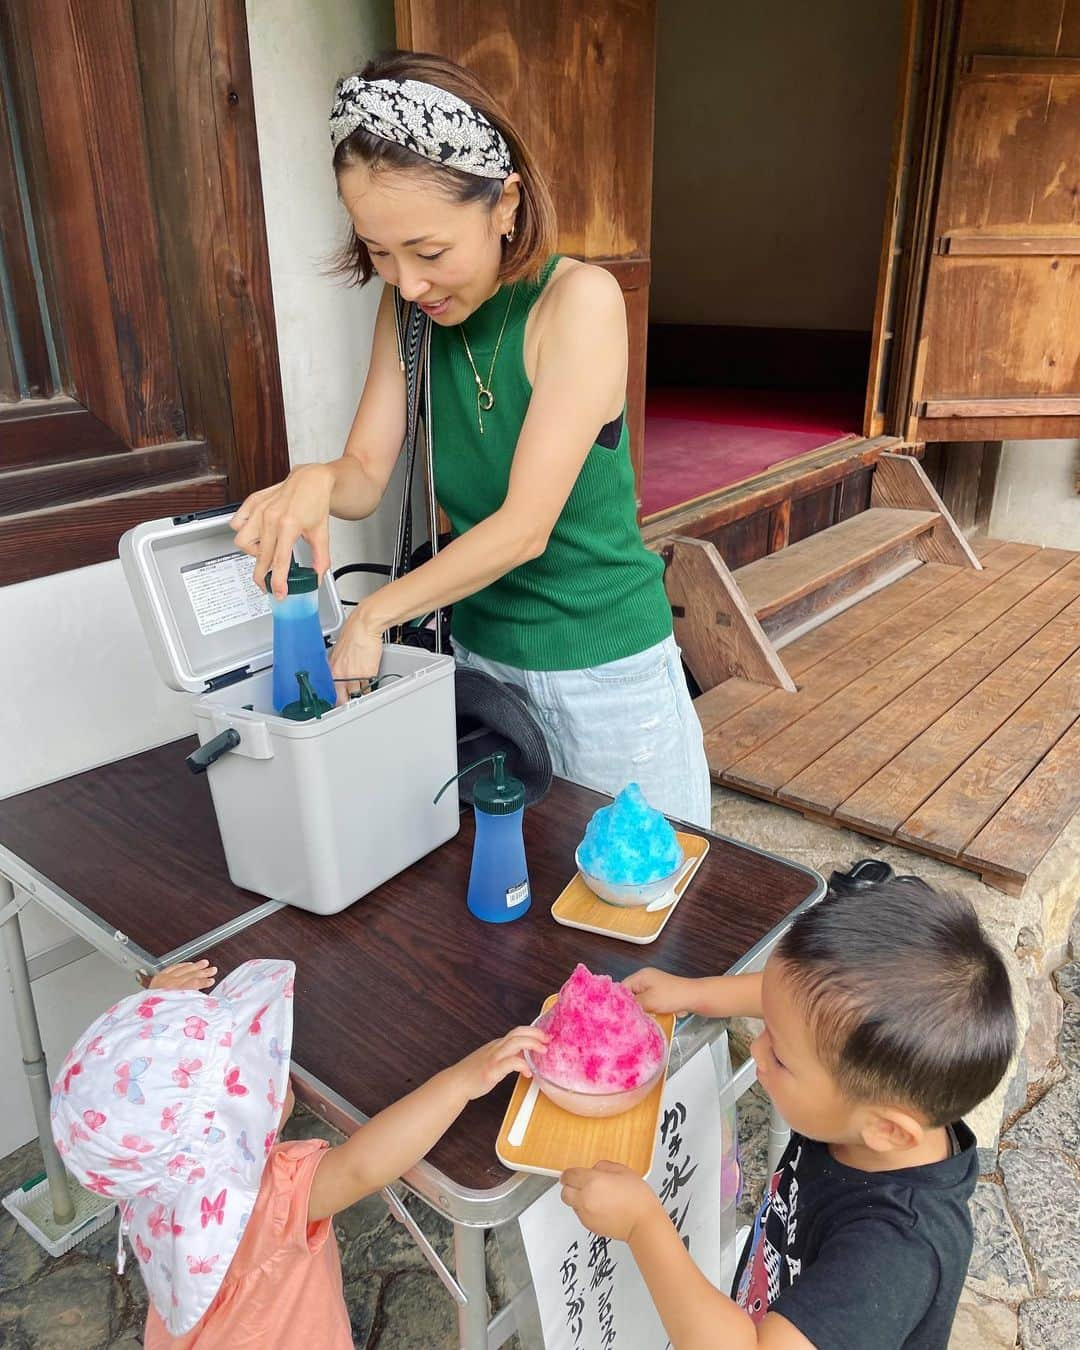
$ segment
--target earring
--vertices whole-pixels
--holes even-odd
[[[504,237],[507,243],[509,244],[513,242],[515,235],[515,227],[511,226],[509,230],[505,232]]]

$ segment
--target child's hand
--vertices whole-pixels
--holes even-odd
[[[655,1013],[672,1013],[682,1015],[691,1009],[693,980],[669,974],[654,968],[646,967],[629,976],[623,983],[635,996],[640,1005],[645,1011]]]
[[[152,989],[187,990],[206,991],[214,985],[217,968],[210,965],[207,958],[192,962],[182,962],[166,968],[154,975],[148,983],[147,988]]]
[[[569,1168],[561,1176],[561,1198],[575,1213],[584,1226],[594,1233],[611,1238],[629,1242],[637,1225],[654,1210],[662,1213],[657,1196],[643,1179],[626,1166],[602,1160],[591,1169]]]
[[[546,1033],[533,1026],[520,1026],[504,1036],[481,1047],[458,1064],[456,1070],[461,1076],[470,1100],[484,1095],[497,1085],[507,1074],[515,1071],[531,1077],[523,1052],[527,1049],[538,1053],[545,1049],[550,1038]]]

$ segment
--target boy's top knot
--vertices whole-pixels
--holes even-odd
[[[777,946],[776,956],[809,1021],[821,1058],[851,1101],[902,1104],[915,1108],[931,1127],[955,1122],[988,1096],[1003,1076],[1016,1048],[1016,1026],[1009,979],[1002,957],[982,929],[971,903],[957,893],[936,891],[918,878],[894,878],[861,892],[833,894],[799,916]]]
[[[85,1187],[121,1203],[121,1235],[128,1234],[155,1306],[173,1335],[180,1335],[196,1323],[219,1289],[254,1203],[287,1092],[292,1035],[293,962],[258,959],[244,964],[221,982],[211,996],[191,990],[150,990],[132,995],[113,1006],[84,1033],[65,1060],[54,1084],[51,1108],[53,1136],[67,1166]]]

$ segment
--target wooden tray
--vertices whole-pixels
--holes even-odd
[[[683,850],[684,859],[695,858],[695,864],[677,886],[675,902],[665,910],[648,913],[644,907],[624,908],[604,902],[592,892],[578,872],[557,898],[551,910],[552,915],[559,924],[642,945],[650,943],[658,937],[688,888],[709,849],[709,841],[701,836],[677,831],[677,837]]]
[[[589,1167],[604,1159],[622,1163],[644,1178],[652,1166],[666,1075],[666,1070],[648,1096],[633,1109],[615,1117],[592,1119],[574,1115],[553,1104],[542,1092],[538,1097],[522,1144],[515,1148],[508,1143],[508,1135],[531,1081],[519,1075],[497,1138],[496,1153],[503,1165],[512,1170],[558,1176],[569,1166]],[[674,1014],[656,1015],[669,1051],[675,1024]],[[554,994],[544,1002],[544,1012],[556,1001]]]

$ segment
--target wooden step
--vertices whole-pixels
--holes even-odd
[[[883,568],[913,556],[913,540],[932,531],[941,521],[940,513],[935,511],[874,507],[736,570],[732,574],[751,610],[762,623],[817,592],[830,593],[849,576],[855,584],[865,584],[875,564]]]

